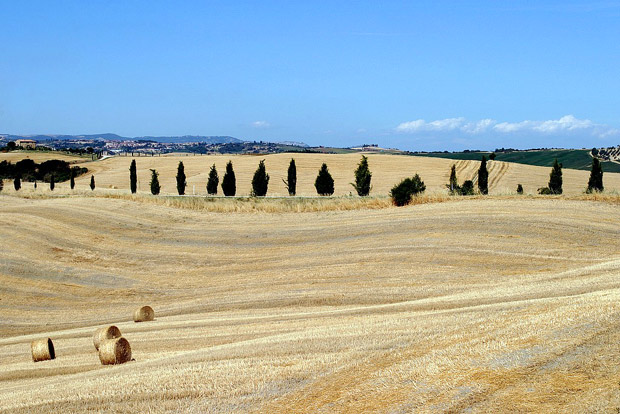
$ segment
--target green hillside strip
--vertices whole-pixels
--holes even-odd
[[[591,170],[592,159],[590,155],[590,150],[581,150],[569,149],[567,150],[541,150],[502,152],[496,153],[496,160],[530,165],[551,167],[555,158],[566,168],[582,170]],[[490,152],[469,152],[447,153],[439,152],[437,153],[418,153],[413,155],[420,156],[425,156],[461,160],[480,160],[484,154],[488,159]],[[604,172],[615,172],[620,173],[620,164],[607,161],[602,162]]]

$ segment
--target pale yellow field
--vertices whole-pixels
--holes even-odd
[[[27,199],[0,194],[0,412],[201,412],[323,413],[550,412],[617,412],[620,404],[620,210],[617,203],[545,198],[493,197],[385,209],[302,213],[209,213],[133,200],[75,196],[46,199]],[[131,344],[135,361],[119,366],[100,366],[91,339],[96,327],[116,323]],[[30,360],[30,340],[48,336],[55,340],[57,360],[35,363]],[[134,307],[148,303],[156,309],[156,321],[138,324],[129,321]],[[381,157],[372,157],[378,175]]]
[[[0,161],[6,160],[10,162],[15,163],[23,159],[31,159],[36,162],[39,163],[49,160],[56,159],[74,163],[80,162],[83,163],[90,158],[86,157],[83,157],[71,155],[59,152],[46,152],[24,151],[11,151],[13,152],[0,153]]]
[[[326,162],[335,182],[335,195],[347,195],[355,192],[350,183],[354,181],[353,173],[360,159],[360,154],[329,155],[315,154],[275,154],[263,156],[242,155],[188,156],[136,157],[140,192],[150,192],[150,168],[159,171],[163,194],[176,194],[176,174],[179,161],[183,161],[187,178],[187,194],[201,194],[206,194],[206,183],[210,166],[215,163],[221,180],[228,160],[232,160],[237,181],[237,195],[248,195],[251,190],[251,180],[260,160],[264,158],[270,179],[268,195],[288,195],[282,181],[286,176],[289,162],[292,157],[296,160],[298,183],[298,196],[316,196],[314,181],[322,163]],[[392,187],[404,178],[419,173],[427,186],[429,192],[444,192],[452,164],[456,163],[460,183],[475,176],[480,162],[447,160],[437,158],[374,154],[368,154],[372,174],[373,195],[387,195]],[[515,193],[518,182],[523,185],[526,193],[536,194],[537,189],[548,184],[550,168],[495,161],[489,161],[489,185],[491,194]],[[75,184],[85,189],[90,181],[90,173],[94,174],[98,188],[129,189],[129,173],[130,157],[117,157],[83,165],[92,172],[77,179]],[[575,194],[583,192],[587,185],[589,171],[563,169],[564,193]],[[605,173],[604,178],[605,188],[610,191],[620,191],[620,174]]]

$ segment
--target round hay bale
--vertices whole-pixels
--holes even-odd
[[[134,316],[134,322],[154,321],[154,310],[149,306],[144,306],[140,308],[135,310],[134,313],[133,318]]]
[[[111,339],[120,338],[122,335],[120,329],[113,325],[106,327],[100,328],[96,330],[93,336],[93,344],[98,351],[101,343],[106,340]]]
[[[99,357],[102,365],[122,364],[131,360],[131,348],[129,343],[125,338],[121,337],[119,338],[106,340],[101,343],[99,349]]]
[[[31,342],[31,347],[32,357],[34,362],[49,360],[55,359],[55,351],[53,343],[50,338],[43,338]]]

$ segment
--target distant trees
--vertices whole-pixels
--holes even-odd
[[[359,163],[357,168],[354,173],[355,179],[355,183],[350,183],[355,189],[358,195],[362,197],[366,196],[370,193],[371,189],[371,182],[372,174],[369,169],[367,156],[362,155],[362,158]]]
[[[137,172],[136,161],[132,159],[129,170],[130,172],[130,189],[132,194],[135,194],[137,191]]]
[[[21,188],[21,178],[20,176],[16,176],[14,179],[14,187],[16,191],[19,191]]]
[[[390,192],[390,196],[394,205],[399,206],[403,206],[409,204],[411,201],[413,196],[421,193],[425,191],[426,187],[424,183],[417,173],[413,178],[406,178],[392,188]]]
[[[604,189],[603,184],[603,173],[602,166],[598,158],[593,158],[592,163],[591,171],[586,192],[591,193],[596,191],[601,193]]]
[[[216,168],[215,164],[213,164],[210,169],[208,177],[207,187],[207,193],[210,195],[215,195],[217,194],[217,190],[219,183],[219,177]]]
[[[334,191],[334,181],[330,173],[329,173],[327,165],[323,163],[315,180],[315,187],[318,194],[322,196],[329,196],[333,195]]]
[[[159,183],[158,177],[158,173],[155,169],[151,169],[151,175],[150,188],[152,195],[157,195],[160,193],[161,187]]]
[[[178,165],[176,180],[176,184],[178,193],[180,195],[184,195],[187,183],[186,185],[186,176],[184,172],[184,166],[182,161],[180,161]]]
[[[284,183],[290,196],[296,196],[296,187],[297,179],[295,159],[291,159],[288,169],[287,174],[287,180],[282,179]]]
[[[50,183],[49,181],[50,186],[50,190],[53,191],[55,187],[55,179],[53,174],[51,175],[50,176]]]
[[[95,187],[95,180],[94,175],[91,175],[90,186],[91,190],[94,191]]]
[[[482,156],[481,164],[478,173],[478,188],[481,194],[488,195],[488,179],[487,160],[485,156]]]
[[[267,193],[269,180],[270,176],[266,173],[266,169],[264,164],[264,160],[261,160],[257,169],[254,174],[252,181],[252,191],[251,195],[255,197],[264,197]]]
[[[70,178],[70,188],[72,191],[75,187],[75,177],[76,173],[74,169],[71,169]]]
[[[226,166],[226,170],[222,180],[222,190],[225,196],[235,196],[236,192],[236,179],[233,167],[232,161],[229,161]]]
[[[495,160],[496,158],[496,154],[497,153],[493,152],[489,155],[489,160]]]

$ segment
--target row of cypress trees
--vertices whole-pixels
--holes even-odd
[[[18,192],[21,188],[21,178],[18,176],[13,179],[14,189]],[[71,170],[70,181],[70,187],[72,191],[75,187],[75,171]],[[55,188],[55,175],[50,175],[49,187],[52,192]],[[95,188],[95,184],[94,175],[91,175],[90,187],[93,191]],[[0,179],[0,192],[4,188],[4,184],[2,179]],[[34,184],[34,188],[37,189],[37,182],[35,179]]]
[[[367,156],[363,156],[354,173],[356,183],[351,183],[359,196],[367,196],[371,190],[371,182],[372,174],[369,169]],[[266,170],[264,160],[261,160],[252,180],[252,196],[261,197],[267,194],[270,177]],[[323,163],[315,180],[315,187],[318,194],[322,196],[329,196],[334,194],[334,181],[325,163]],[[222,191],[225,196],[236,196],[236,179],[232,161],[229,160],[221,184]],[[290,196],[296,196],[297,174],[295,160],[291,159],[287,173],[287,179],[283,181]],[[208,195],[217,195],[220,178],[214,163],[210,168],[206,187]],[[178,195],[184,195],[187,185],[183,162],[180,161],[177,169],[176,182]],[[150,187],[152,195],[159,195],[161,188],[159,181],[159,174],[156,169],[151,169],[151,176]],[[132,193],[137,193],[137,172],[136,161],[132,160],[130,167],[130,188]]]

